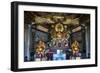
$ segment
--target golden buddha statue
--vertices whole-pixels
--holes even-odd
[[[75,40],[72,44],[71,46],[73,55],[77,53],[79,53],[79,45],[78,41]]]
[[[36,51],[39,55],[39,53],[43,54],[45,50],[45,43],[44,42],[40,40],[38,44],[37,45]]]
[[[64,28],[63,24],[59,23],[57,24],[56,24],[55,28],[56,34],[56,38],[61,38],[59,39],[63,38],[64,34]]]

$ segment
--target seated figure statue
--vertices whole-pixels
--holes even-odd
[[[40,60],[38,59],[42,60],[45,55],[44,56],[45,47],[45,43],[44,42],[40,40],[37,45],[36,50],[36,59],[37,59]]]
[[[72,44],[71,46],[72,50],[72,59],[80,59],[81,55],[80,51],[79,47],[80,48],[78,41],[75,40]]]

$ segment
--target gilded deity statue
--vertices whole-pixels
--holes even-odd
[[[40,40],[37,45],[36,50],[37,55],[39,58],[43,58],[44,54],[45,48],[46,47],[44,42]]]
[[[45,48],[45,43],[44,42],[40,40],[38,44],[37,45],[36,51],[37,53],[41,53],[44,52]]]
[[[78,41],[75,40],[72,44],[71,46],[72,50],[72,54],[75,56],[76,54],[78,57],[79,51],[79,46],[80,48]]]

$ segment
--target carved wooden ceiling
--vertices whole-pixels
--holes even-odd
[[[67,13],[63,13],[49,12],[36,12],[28,11],[24,11],[24,23],[25,25],[34,23],[38,24],[42,25],[40,24],[47,26],[44,24],[48,24],[48,26],[52,24],[61,23],[68,26],[77,26],[83,23],[89,22],[90,20],[90,15],[88,14],[81,14]]]

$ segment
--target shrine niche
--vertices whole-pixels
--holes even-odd
[[[84,40],[88,37],[85,36],[86,33],[90,34],[88,33],[90,32],[85,32],[86,28],[88,28],[89,30],[90,24],[86,21],[90,19],[90,15],[86,14],[74,14],[66,13],[62,13],[50,12],[52,13],[46,12],[30,12],[26,11],[24,12],[25,22],[25,29],[27,30],[29,24],[31,27],[32,32],[30,32],[31,36],[33,40],[30,42],[32,43],[30,51],[31,51],[32,54],[33,52],[33,56],[30,55],[32,61],[45,61],[62,60],[66,60],[77,59],[81,59],[90,58],[89,54],[90,54],[89,50],[90,46],[89,44],[87,49],[88,51],[87,53],[85,47],[87,46],[84,44],[85,42]],[[87,17],[85,21],[84,19],[84,24],[86,25],[83,25],[83,21],[81,24],[81,20],[85,17]],[[27,15],[33,16],[32,18],[27,17],[29,16]],[[25,20],[28,18],[30,19],[29,20]],[[28,24],[26,24],[30,22],[32,23]],[[89,42],[89,41],[87,42],[88,44]],[[24,60],[27,61],[29,60]]]

